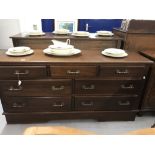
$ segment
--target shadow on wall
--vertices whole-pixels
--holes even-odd
[[[103,30],[112,31],[113,28],[119,28],[121,26],[122,20],[123,19],[78,19],[78,31],[87,31],[92,32],[92,33],[97,31],[99,30]],[[45,32],[53,32],[54,30],[54,19],[41,19],[42,25],[42,31]]]

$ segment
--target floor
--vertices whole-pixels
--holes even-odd
[[[142,117],[136,117],[136,120],[134,121],[127,121],[109,122],[98,122],[95,120],[69,120],[57,121],[53,121],[45,123],[39,124],[7,124],[4,116],[2,115],[1,114],[3,110],[2,111],[1,103],[0,105],[0,134],[3,135],[22,135],[24,132],[26,128],[33,126],[62,126],[71,127],[84,130],[92,131],[98,134],[109,135],[115,135],[124,134],[130,131],[138,129],[151,127],[151,126],[155,121],[155,116],[146,115]]]

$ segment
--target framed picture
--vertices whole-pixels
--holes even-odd
[[[55,31],[61,29],[67,29],[71,32],[77,31],[78,24],[78,20],[56,20],[55,18]]]

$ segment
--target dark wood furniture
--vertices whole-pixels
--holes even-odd
[[[155,43],[154,45],[155,39],[155,20],[131,20],[128,26],[128,30],[121,30],[121,28],[119,29],[113,29],[113,33],[114,33],[116,37],[121,37],[123,40],[123,44],[124,44],[122,48],[126,49],[127,50],[138,51],[151,50],[155,50]]]
[[[146,91],[146,95],[145,95],[141,109],[141,111],[150,111],[155,112],[155,64],[154,62],[150,70],[150,76],[148,82],[147,88]],[[147,51],[141,51],[140,53],[146,57],[154,61],[155,61],[155,51],[145,50]]]
[[[11,37],[9,38],[12,38],[13,44],[15,46],[28,46],[32,48],[33,49],[44,49],[48,47],[48,46],[52,44],[51,40],[54,39],[62,41],[66,41],[66,39],[70,39],[71,40],[71,44],[75,46],[75,48],[83,49],[87,50],[88,48],[92,50],[94,49],[97,50],[102,50],[106,48],[112,48],[110,47],[120,48],[121,44],[121,40],[123,40],[119,37],[87,37],[77,37],[70,35],[57,35],[50,33],[46,33],[46,35],[44,36],[37,36],[35,37],[29,36],[26,34],[18,34]]]
[[[134,120],[140,104],[149,68],[152,63],[153,62],[135,52],[128,52],[128,57],[122,58],[112,58],[101,55],[100,51],[96,50],[82,50],[81,54],[70,57],[56,57],[43,54],[42,50],[35,49],[33,55],[22,57],[12,57],[5,55],[5,51],[0,53],[0,88],[1,98],[5,116],[8,123],[24,123],[40,121],[45,121],[57,119],[96,119],[101,121],[128,120]],[[18,87],[18,83],[19,78],[23,83]]]

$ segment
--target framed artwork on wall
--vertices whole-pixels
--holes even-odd
[[[60,29],[66,29],[70,31],[71,32],[77,31],[78,25],[78,20],[77,19],[75,20],[59,20],[55,19],[55,31],[56,31]]]

